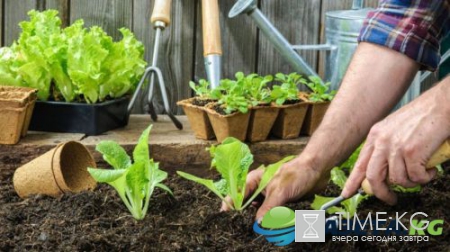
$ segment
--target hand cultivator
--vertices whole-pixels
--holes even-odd
[[[450,159],[450,140],[446,140],[438,149],[432,156],[429,160],[426,166],[427,169],[431,169],[444,162]],[[366,178],[362,183],[361,187],[356,194],[365,195],[373,195],[373,191],[369,182]],[[321,206],[320,210],[326,210],[341,203],[343,201],[347,199],[342,196],[340,196],[329,202]],[[333,216],[327,219],[332,219],[336,218],[336,216]]]
[[[147,68],[138,85],[137,90],[134,94],[132,98],[128,107],[128,112],[130,112],[134,104],[141,89],[143,84],[148,76],[150,76],[150,82],[147,101],[148,107],[148,112],[150,113],[152,120],[157,121],[157,116],[152,105],[154,88],[155,76],[156,75],[160,89],[161,94],[163,101],[165,111],[177,128],[181,130],[183,127],[182,123],[172,114],[171,109],[169,103],[164,80],[162,74],[161,70],[157,67],[157,63],[159,48],[159,44],[162,31],[170,24],[170,16],[171,0],[156,0],[155,3],[152,15],[151,20],[156,31],[155,41],[152,61],[152,65]]]

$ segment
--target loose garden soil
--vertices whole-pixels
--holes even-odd
[[[94,191],[64,196],[58,199],[42,196],[36,196],[23,200],[18,197],[14,191],[11,177],[0,182],[0,251],[173,251],[359,251],[449,251],[450,244],[450,175],[446,175],[426,186],[420,194],[401,195],[398,206],[388,207],[375,198],[370,199],[360,205],[360,214],[364,215],[370,212],[383,211],[394,217],[396,212],[406,212],[411,213],[422,211],[428,214],[430,219],[444,219],[443,235],[439,236],[430,236],[430,242],[351,242],[332,242],[329,236],[326,243],[295,243],[279,248],[268,243],[264,238],[254,233],[252,229],[256,208],[252,206],[240,213],[234,212],[218,212],[220,203],[217,197],[202,186],[171,175],[166,184],[171,188],[176,196],[172,197],[158,189],[154,192],[149,212],[143,221],[137,221],[133,219],[113,189],[101,183]],[[287,205],[293,209],[309,209],[310,199],[301,202]],[[339,190],[329,185],[324,194],[337,197]]]

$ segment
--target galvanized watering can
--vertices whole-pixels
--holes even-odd
[[[331,83],[331,89],[336,90],[339,88],[340,84],[358,44],[357,40],[360,30],[367,15],[371,8],[363,8],[364,0],[354,0],[351,10],[330,11],[326,13],[325,24],[325,29],[326,43],[319,45],[291,45],[286,39],[257,7],[257,0],[238,0],[229,13],[229,17],[232,18],[241,14],[245,13],[252,17],[260,30],[279,52],[297,72],[307,76],[319,76],[303,59],[295,50],[324,50],[328,51],[326,55],[324,80]],[[410,87],[402,99],[398,106],[402,106],[412,100],[420,94],[421,83],[429,74],[429,72],[421,76],[418,74]],[[449,57],[450,53],[447,53],[442,56],[442,61]]]

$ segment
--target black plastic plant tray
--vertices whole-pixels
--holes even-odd
[[[104,132],[117,128],[123,127],[128,124],[129,115],[127,111],[129,100],[127,97],[122,98],[97,104],[73,103],[46,101],[37,101],[33,113],[29,129],[36,131],[79,133],[84,133],[88,135],[98,135]]]

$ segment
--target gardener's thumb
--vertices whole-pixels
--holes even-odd
[[[261,206],[258,210],[256,215],[256,219],[259,223],[260,222],[265,214],[271,209],[277,206],[280,206],[284,204],[283,200],[278,195],[274,195],[270,194],[272,195],[266,195],[266,198]]]

